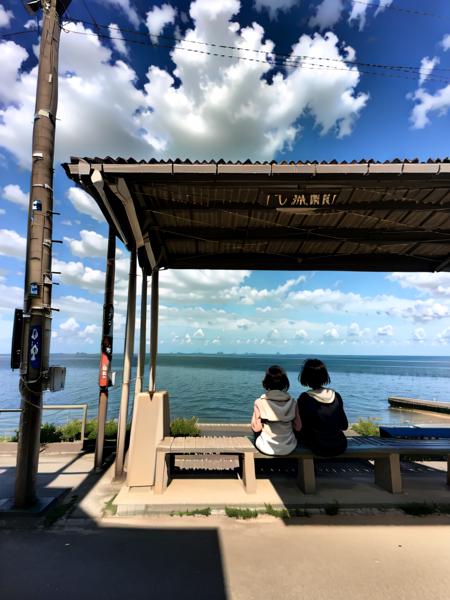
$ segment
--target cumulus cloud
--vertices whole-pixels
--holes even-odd
[[[421,61],[419,81],[419,86],[422,86],[423,84],[431,74],[436,65],[440,63],[439,57],[430,58],[426,56]]]
[[[61,331],[71,333],[77,331],[80,327],[79,323],[77,322],[75,318],[71,317],[67,319],[67,320],[60,324],[59,328],[60,327]]]
[[[230,290],[241,284],[243,280],[250,275],[250,271],[244,270],[228,271],[203,269],[201,270],[172,270],[162,271],[160,275],[160,294],[162,299],[182,303],[195,303],[217,301],[225,302]]]
[[[99,222],[104,222],[105,220],[101,211],[91,196],[81,189],[76,187],[70,187],[67,192],[67,196],[74,207],[80,213],[88,215],[93,219]]]
[[[271,20],[277,19],[278,12],[287,12],[294,6],[298,4],[298,0],[255,0],[254,5],[256,9],[260,12],[264,10],[268,12]]]
[[[446,115],[450,106],[450,84],[437,90],[434,94],[428,92],[421,88],[417,89],[411,96],[411,99],[416,102],[415,106],[413,108],[410,116],[410,120],[414,129],[422,129],[431,122],[429,116],[432,113],[436,113],[439,118]]]
[[[9,184],[3,187],[2,197],[6,200],[10,202],[20,206],[21,208],[28,209],[29,199],[27,193],[23,192],[19,185],[13,184]]]
[[[11,317],[11,311],[13,308],[20,307],[23,303],[23,297],[24,293],[23,288],[16,286],[9,286],[5,284],[0,281],[0,313],[5,312]]]
[[[200,328],[198,329],[197,329],[193,335],[193,338],[204,338],[205,336],[205,335],[202,329]]]
[[[96,232],[88,230],[80,230],[80,239],[76,240],[66,237],[63,240],[68,243],[72,254],[81,258],[92,257],[106,257],[108,240]]]
[[[317,7],[315,15],[310,18],[309,23],[309,27],[318,27],[321,31],[325,29],[332,29],[336,23],[340,20],[344,9],[344,4],[343,0],[323,0]]]
[[[392,281],[399,283],[402,288],[412,288],[425,293],[450,298],[450,272],[426,273],[414,273],[392,272],[387,278]]]
[[[365,336],[369,334],[371,329],[367,328],[361,328],[359,324],[355,322],[352,322],[348,327],[348,336],[352,338],[360,338]]]
[[[350,24],[355,20],[358,24],[359,30],[362,31],[366,25],[366,21],[367,15],[373,7],[374,3],[369,2],[365,3],[358,0],[352,0],[352,6],[350,15],[348,20]],[[378,0],[378,5],[374,13],[375,18],[376,17],[392,4],[393,0]]]
[[[96,0],[102,3],[117,8],[121,9],[130,22],[136,27],[138,27],[140,23],[140,19],[138,14],[136,10],[130,1],[131,0]]]
[[[19,235],[16,231],[12,230],[4,229],[0,229],[0,255],[22,259],[24,259],[26,254],[26,238]]]
[[[448,327],[439,333],[437,337],[439,342],[444,343],[449,343],[450,341],[450,327]]]
[[[340,337],[338,329],[335,327],[330,327],[324,331],[323,338],[329,340],[336,340]]]
[[[265,38],[265,31],[257,22],[242,28],[236,19],[240,6],[236,0],[196,0],[189,8],[194,27],[186,30],[183,40],[170,53],[175,66],[173,73],[150,64],[143,89],[138,82],[136,72],[121,60],[113,61],[111,50],[102,44],[93,31],[79,23],[67,24],[61,40],[58,125],[55,161],[65,161],[70,156],[84,156],[87,147],[94,156],[119,155],[140,158],[156,157],[258,159],[272,159],[276,153],[287,150],[300,133],[302,118],[312,118],[320,133],[342,137],[351,133],[356,120],[368,102],[368,94],[355,92],[360,80],[358,68],[343,61],[355,53],[349,48],[342,50],[340,42],[333,33],[304,35],[292,46],[292,59],[298,63],[278,72],[270,79],[265,76],[274,69],[269,59],[255,62],[240,59],[270,56],[275,49],[273,42]],[[30,123],[33,117],[37,67],[28,70],[28,52],[14,41],[1,42],[0,59],[1,80],[0,85],[0,144],[11,152],[22,166],[30,167]],[[228,59],[188,51],[199,47],[193,42],[208,42],[212,40],[235,47],[236,58]],[[329,58],[338,69],[323,71],[329,66]],[[93,35],[74,35],[75,31]],[[114,101],[105,103],[105,97]]]
[[[298,340],[304,340],[308,338],[309,337],[307,332],[303,329],[300,329],[295,332],[295,339]]]
[[[104,292],[104,287],[105,277],[104,272],[97,269],[93,269],[85,265],[79,261],[73,261],[65,262],[58,259],[54,258],[52,262],[53,270],[61,272],[60,279],[63,284],[70,285],[87,290],[93,293]]]
[[[123,38],[123,34],[117,24],[111,23],[108,27],[109,34],[110,36],[111,42],[113,46],[117,52],[127,58],[129,54],[129,50]]]
[[[12,11],[8,10],[5,9],[3,5],[0,4],[0,27],[9,27],[12,19],[14,18]]]
[[[426,338],[426,334],[424,329],[422,328],[416,328],[413,333],[413,337],[414,341],[420,342],[420,343],[424,342]]]
[[[446,51],[450,49],[450,34],[446,34],[441,41],[440,44],[444,51]]]
[[[158,37],[167,25],[174,24],[177,12],[170,4],[164,4],[160,7],[154,6],[152,10],[148,11],[146,17],[146,25],[150,34],[150,37],[153,43],[157,44],[159,40]]]
[[[388,336],[390,337],[394,335],[394,330],[393,326],[389,324],[378,328],[377,331],[377,335],[381,337],[385,337]]]

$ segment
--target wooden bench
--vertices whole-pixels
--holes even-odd
[[[247,493],[254,493],[256,489],[254,459],[296,459],[298,463],[297,485],[306,494],[313,494],[316,490],[314,460],[321,457],[316,456],[308,449],[298,446],[295,451],[284,457],[260,454],[247,437],[177,437],[166,437],[157,446],[156,460],[155,493],[160,494],[166,489],[170,476],[170,455],[185,454],[240,454],[242,458],[242,478]],[[414,440],[383,438],[371,436],[355,436],[348,438],[348,447],[345,453],[335,458],[359,458],[374,461],[374,475],[376,484],[392,493],[402,493],[402,484],[400,466],[400,456],[426,457],[447,456],[447,484],[450,485],[450,439],[433,440]]]
[[[246,437],[202,437],[166,437],[157,445],[156,452],[155,485],[154,490],[156,494],[162,494],[167,487],[170,477],[170,455],[196,454],[200,455],[223,454],[237,454],[241,456],[242,474],[242,480],[247,493],[256,493],[256,483],[254,457],[257,451],[251,441]]]
[[[372,436],[355,436],[348,438],[348,446],[345,453],[333,458],[358,458],[370,460],[374,460],[374,475],[376,484],[392,493],[402,493],[402,484],[400,466],[400,456],[428,457],[447,456],[447,484],[450,485],[450,440],[414,440],[383,438]],[[284,458],[298,459],[297,485],[306,494],[316,493],[316,486],[314,464],[314,458],[324,459],[316,456],[308,449],[298,446],[294,452]],[[275,457],[265,455],[258,452],[254,457],[260,459],[270,459]]]

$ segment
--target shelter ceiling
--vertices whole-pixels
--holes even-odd
[[[152,161],[138,163],[134,160],[108,159],[74,158],[64,165],[67,175],[94,198],[108,221],[129,248],[138,246],[140,264],[150,269],[155,265],[171,268],[391,271],[423,271],[450,270],[450,163],[447,159],[422,163],[396,160],[388,163],[243,163],[172,161]]]

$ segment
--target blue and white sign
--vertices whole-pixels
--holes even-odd
[[[42,339],[41,330],[41,326],[37,325],[33,325],[30,330],[29,347],[29,363],[32,369],[40,369],[41,363],[41,345]]]

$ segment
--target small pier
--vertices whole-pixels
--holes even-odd
[[[388,397],[388,401],[391,407],[396,408],[403,408],[407,409],[441,413],[450,415],[450,402],[441,402],[428,400],[409,398],[399,397],[393,396],[395,397]]]

